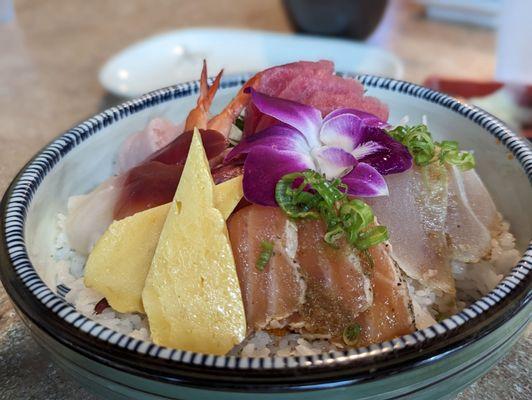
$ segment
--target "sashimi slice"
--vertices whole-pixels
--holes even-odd
[[[334,64],[329,61],[322,60],[317,62],[310,62],[302,61],[283,65],[270,68],[260,73],[260,77],[253,86],[255,90],[277,97],[284,91],[289,83],[295,78],[300,77],[309,82],[313,77],[322,77],[334,75]],[[257,131],[257,126],[262,119],[266,121],[261,123],[266,126],[267,121],[274,121],[274,119],[264,115],[257,110],[252,103],[247,108],[244,127],[244,135],[253,133]]]
[[[334,67],[332,63],[320,61],[316,63],[308,62],[294,63],[272,68],[261,73],[253,86],[255,90],[273,96],[298,102],[312,106],[320,110],[323,116],[338,108],[353,108],[371,113],[386,121],[388,117],[388,107],[376,98],[364,95],[364,88],[356,79],[340,77],[334,74]],[[266,128],[276,122],[273,118],[266,116],[259,112],[252,103],[246,110],[244,135],[248,135]]]
[[[211,170],[211,174],[212,174],[214,182],[217,184],[233,178],[240,175],[243,175],[243,165],[228,164],[226,165],[221,165],[216,167]]]
[[[113,212],[114,206],[120,195],[120,190],[124,183],[125,177],[123,176],[109,178],[88,194],[75,196],[71,196],[68,201],[68,211],[65,225],[65,229],[68,240],[71,247],[81,254],[89,254],[97,240],[102,235],[113,220]]]
[[[303,61],[295,62],[279,66],[269,68],[260,73],[260,78],[254,87],[257,91],[263,91],[268,90],[268,93],[273,96],[279,95],[286,86],[286,83],[298,76],[303,75],[323,77],[334,74],[334,65],[331,61],[325,60],[321,60],[316,62]]]
[[[445,180],[441,177],[436,176],[435,171],[427,171],[417,166],[405,172],[386,176],[389,190],[389,196],[380,198],[371,198],[365,199],[372,208],[379,222],[388,228],[393,257],[397,261],[399,266],[407,275],[431,288],[439,289],[451,295],[455,295],[455,287],[451,269],[445,233],[447,205]]]
[[[182,132],[184,126],[178,126],[163,118],[155,118],[150,121],[145,129],[128,137],[121,146],[117,159],[117,173],[119,174],[128,170],[138,165],[147,159],[151,155],[171,142]]]
[[[236,265],[245,308],[248,330],[256,330],[268,328],[280,328],[286,325],[286,320],[298,311],[304,299],[305,286],[300,274],[298,265],[295,261],[295,250],[297,246],[297,233],[295,225],[291,222],[279,208],[252,205],[242,209],[231,216],[227,225]],[[270,242],[274,245],[273,254],[262,272],[257,268],[256,263],[262,250],[261,242]]]
[[[183,169],[183,165],[169,165],[156,161],[150,161],[132,169],[125,175],[124,183],[119,191],[119,195],[114,206],[113,219],[119,220],[145,210],[170,202],[172,199],[179,182]]]
[[[304,303],[300,312],[306,332],[338,337],[348,324],[352,324],[356,317],[371,306],[373,299],[370,280],[364,269],[364,262],[354,249],[345,244],[335,249],[322,240],[326,231],[325,223],[320,220],[305,220],[298,223],[298,241],[297,260],[307,287]]]
[[[470,190],[468,191],[466,185],[465,174],[456,167],[452,165],[449,169],[449,197],[446,228],[446,232],[448,236],[450,249],[452,252],[452,257],[457,260],[470,263],[480,261],[481,258],[488,254],[491,248],[491,235],[489,230],[473,210],[469,198],[468,193],[474,196],[476,208],[489,226],[493,224],[489,219],[489,215],[491,211],[491,199],[489,195],[484,199],[479,198],[477,194],[471,191],[477,189],[478,183],[474,176],[468,175]]]
[[[500,229],[501,217],[491,196],[475,169],[472,169],[464,172],[460,171],[469,205],[481,223],[491,232],[498,232]]]
[[[171,142],[156,152],[150,155],[146,160],[146,162],[155,161],[167,164],[184,164],[186,159],[192,138],[193,131],[187,131],[180,135]],[[212,130],[201,130],[201,139],[206,153],[209,160],[221,154],[228,146],[228,142],[224,135],[219,132]]]
[[[413,310],[406,283],[402,277],[400,270],[389,254],[389,244],[380,244],[369,248],[369,254],[372,258],[374,267],[371,272],[371,277],[373,293],[373,302],[369,309],[363,312],[355,321],[362,327],[358,345],[363,346],[392,339],[399,336],[411,333],[415,330]]]
[[[186,132],[151,156],[150,159],[116,177],[109,178],[93,191],[85,195],[71,197],[67,220],[67,236],[72,247],[83,254],[88,254],[92,247],[114,219],[121,219],[147,209],[170,202],[177,187],[191,139],[191,132]],[[218,132],[208,130],[202,132],[202,141],[208,157],[214,159],[224,152],[227,146],[226,138]],[[215,174],[216,184],[239,175],[239,166],[230,167],[223,173]]]

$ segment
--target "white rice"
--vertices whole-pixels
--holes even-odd
[[[104,297],[96,291],[85,286],[83,280],[83,269],[86,261],[85,257],[70,249],[65,231],[65,223],[66,217],[62,214],[58,214],[57,219],[57,225],[59,232],[56,239],[56,252],[53,256],[53,262],[47,266],[47,270],[53,273],[48,275],[46,281],[50,286],[55,288],[61,284],[71,289],[64,297],[71,304],[77,309],[77,311],[108,328],[141,340],[150,340],[150,335],[147,317],[144,315],[131,313],[125,314],[116,312],[109,307],[99,314],[95,314],[95,305]],[[49,284],[53,282],[53,286]]]
[[[408,285],[410,294],[414,303],[417,303],[423,312],[430,314],[437,321],[441,315],[446,315],[462,309],[467,305],[491,291],[520,259],[520,253],[515,247],[515,237],[509,232],[510,224],[504,220],[500,225],[498,231],[492,233],[491,250],[486,258],[477,263],[467,263],[455,260],[451,260],[452,271],[456,286],[457,294],[455,304],[450,296],[440,291],[424,287],[419,283],[407,278]],[[425,327],[431,323],[417,324],[418,330]]]
[[[452,267],[457,289],[457,305],[445,293],[432,289],[425,288],[417,282],[407,278],[408,287],[416,314],[419,319],[416,323],[418,329],[428,326],[441,316],[460,309],[493,289],[518,261],[521,254],[515,249],[515,239],[509,231],[509,223],[502,222],[499,231],[492,240],[492,248],[488,258],[476,264],[468,264],[452,260]],[[64,297],[70,303],[81,313],[101,324],[116,331],[141,340],[150,340],[150,333],[146,316],[132,313],[125,314],[116,312],[110,308],[97,315],[94,310],[96,304],[102,299],[102,295],[83,284],[83,269],[86,258],[70,248],[65,232],[65,216],[58,213],[57,220],[58,234],[56,240],[56,250],[41,272],[46,283],[53,288],[63,285],[71,289]],[[312,355],[339,350],[343,345],[324,339],[314,339],[298,334],[288,334],[281,337],[258,331],[232,350],[230,354],[251,357],[285,356],[296,355]]]

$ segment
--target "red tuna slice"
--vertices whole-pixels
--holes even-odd
[[[304,332],[327,335],[334,337],[339,337],[347,325],[351,325],[360,313],[368,309],[373,301],[371,285],[364,258],[359,256],[358,252],[344,243],[338,248],[334,248],[327,244],[323,239],[326,229],[325,223],[320,220],[306,220],[298,223],[298,247],[296,260],[299,264],[301,272],[306,284],[305,302],[300,312],[304,325]]]
[[[184,164],[187,156],[192,138],[193,131],[186,131],[167,145],[150,156],[146,161],[155,161],[170,165],[171,164]],[[203,145],[208,159],[211,159],[221,154],[228,147],[228,142],[224,135],[217,131],[213,130],[200,130]]]
[[[243,171],[244,169],[243,165],[227,164],[229,165],[221,165],[214,168],[211,171],[215,184],[218,184],[228,180],[237,177],[235,176],[243,175]]]
[[[145,210],[171,201],[175,193],[186,159],[192,138],[193,131],[189,131],[182,134],[166,146],[155,153],[144,163],[124,173],[125,180],[113,212],[114,219],[121,219]],[[202,141],[208,158],[213,159],[217,157],[226,149],[228,144],[226,138],[219,132],[212,130],[201,130]],[[227,172],[219,177],[217,181],[223,181],[231,175]],[[240,174],[237,169],[231,177]]]
[[[114,219],[119,220],[145,210],[170,202],[175,194],[183,169],[183,164],[173,165],[169,165],[156,161],[149,161],[131,169],[126,174],[126,178],[119,197],[116,202],[114,210]]]
[[[332,75],[318,77],[315,75],[304,74],[295,77],[287,84],[285,88],[278,96],[278,97],[309,105],[318,109],[322,112],[323,117],[332,111],[344,107],[360,109],[364,111],[367,109],[375,110],[375,107],[366,107],[365,102],[363,85],[356,80]],[[277,122],[274,118],[262,114],[256,110],[260,115],[258,119],[255,131],[261,131]]]
[[[294,65],[277,67],[279,69],[265,71],[254,87],[257,91],[265,93],[269,95],[294,101],[309,105],[319,109],[323,116],[338,108],[352,108],[371,113],[384,120],[388,119],[388,107],[378,99],[370,96],[364,96],[364,88],[358,81],[352,78],[343,78],[333,74],[332,63],[322,64],[323,68],[300,67],[298,70]],[[246,109],[245,134],[251,134],[266,128],[276,122],[273,118],[263,115],[252,104]],[[282,68],[288,68],[283,74]],[[294,73],[297,69],[298,73]]]
[[[173,198],[181,176],[184,164],[165,164],[158,161],[149,161],[128,171],[124,176],[125,180],[118,198],[115,205],[113,216],[115,220],[121,219],[139,212],[170,202]],[[243,173],[243,165],[226,165],[211,170],[215,184],[222,183]],[[234,210],[237,210],[249,204],[248,202],[243,199]]]
[[[334,73],[334,65],[331,61],[322,60],[317,62],[312,62],[302,61],[274,67],[268,69],[260,73],[260,77],[254,85],[254,89],[260,92],[273,96],[278,97],[281,93],[291,81],[298,77],[306,77],[310,80],[313,76],[322,78],[330,76]],[[257,131],[257,124],[263,115],[250,103],[246,111],[244,134],[253,133]]]
[[[261,91],[272,96],[279,95],[285,88],[287,83],[296,77],[302,75],[312,75],[322,77],[334,74],[334,65],[331,61],[323,60],[316,62],[302,61],[269,68],[260,73],[260,78],[254,87],[257,91]]]
[[[304,297],[304,284],[301,279],[297,265],[294,260],[297,243],[297,231],[294,223],[290,222],[286,216],[279,208],[252,205],[242,209],[230,217],[227,224],[243,298],[248,328],[250,331],[268,328],[280,328],[286,326],[287,320],[296,313],[299,309]],[[264,269],[261,271],[255,266],[262,251],[261,242],[269,242],[273,244],[273,253]]]
[[[374,301],[370,308],[358,316],[356,321],[361,327],[361,332],[357,346],[364,346],[392,339],[413,332],[415,328],[413,315],[410,302],[410,298],[406,284],[402,278],[400,270],[390,256],[388,249],[389,245],[381,244],[369,248],[369,255],[372,259],[373,267],[371,271],[371,277]]]

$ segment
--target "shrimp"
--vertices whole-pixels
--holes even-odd
[[[261,76],[261,72],[247,81],[229,104],[225,108],[222,112],[209,120],[207,125],[207,129],[215,130],[221,133],[225,136],[228,137],[231,127],[235,120],[249,103],[251,98],[250,94],[243,92],[246,88],[254,85]]]
[[[223,68],[217,75],[211,86],[209,88],[207,81],[207,67],[206,62],[204,59],[200,82],[200,94],[195,108],[191,111],[187,117],[185,124],[184,132],[191,130],[195,127],[199,129],[207,129],[207,123],[209,118],[208,113],[211,105],[220,83],[221,77],[223,73]]]

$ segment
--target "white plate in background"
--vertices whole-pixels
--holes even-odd
[[[194,28],[173,31],[153,36],[130,46],[111,58],[102,68],[99,75],[100,82],[109,92],[122,97],[135,97],[152,90],[178,83],[198,79],[203,58],[207,60],[210,76],[215,75],[221,68],[225,68],[225,74],[231,74],[261,70],[271,66],[302,60],[316,61],[320,59],[334,60],[337,71],[348,73],[366,73],[400,79],[403,74],[403,64],[396,56],[379,48],[354,41],[313,36],[238,29],[204,28]]]

